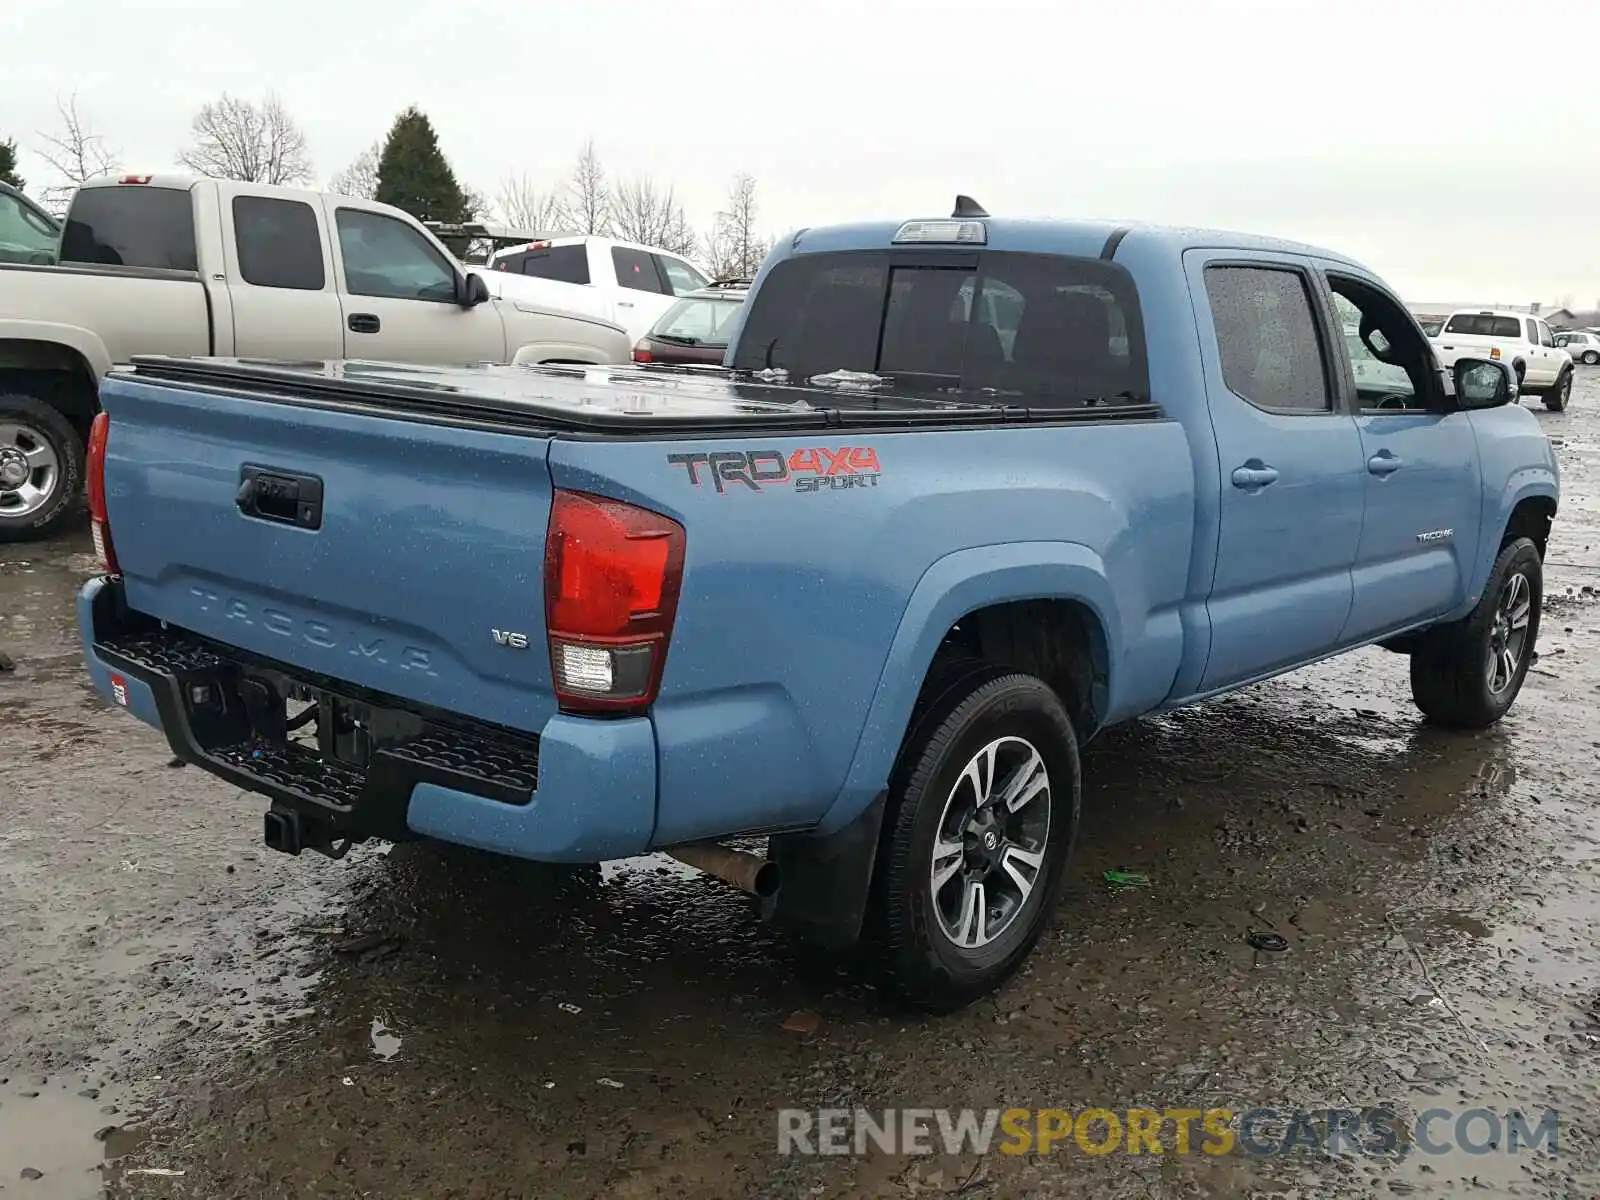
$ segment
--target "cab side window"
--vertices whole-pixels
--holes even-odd
[[[647,253],[623,247],[612,247],[612,257],[618,283],[622,288],[660,294],[668,292],[663,285],[654,257]]]
[[[1269,266],[1217,266],[1205,270],[1206,287],[1218,341],[1224,381],[1230,390],[1258,408],[1287,413],[1326,414],[1333,410],[1320,337],[1305,276],[1293,268]]]
[[[1429,344],[1401,304],[1371,284],[1354,277],[1330,274],[1328,278],[1336,316],[1340,323],[1345,353],[1350,363],[1359,407],[1364,410],[1427,410],[1430,406],[1435,358]]]
[[[347,288],[352,295],[440,302],[454,302],[457,274],[438,251],[412,227],[385,214],[340,207],[335,216]]]
[[[315,211],[304,202],[239,194],[232,201],[232,214],[240,275],[246,283],[260,287],[295,290],[322,291],[326,282],[321,231]]]
[[[681,260],[665,254],[655,256],[661,270],[665,276],[673,294],[683,296],[708,286],[709,282],[698,271]]]

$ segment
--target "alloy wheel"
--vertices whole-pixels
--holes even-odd
[[[1011,928],[1044,875],[1052,811],[1051,783],[1048,770],[1038,750],[1024,738],[1009,736],[992,740],[970,759],[949,793],[937,827],[929,880],[934,912],[942,933],[955,945],[969,951],[986,946]]]

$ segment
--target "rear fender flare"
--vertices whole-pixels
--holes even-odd
[[[1061,542],[1015,542],[964,549],[939,558],[927,569],[911,594],[887,656],[841,791],[819,824],[818,833],[829,834],[852,822],[885,788],[935,652],[951,627],[966,615],[992,605],[1025,600],[1062,599],[1082,603],[1094,613],[1104,631],[1108,662],[1114,672],[1123,638],[1118,607],[1100,555],[1085,545]],[[1107,712],[1106,696],[1096,694],[1096,709]]]
[[[34,366],[57,370],[61,364],[63,351],[71,352],[89,371],[95,384],[111,370],[111,355],[98,335],[89,329],[62,323],[14,319],[0,321],[0,369],[28,369]]]

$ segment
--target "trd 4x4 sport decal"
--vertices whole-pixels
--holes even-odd
[[[801,493],[876,487],[881,470],[875,448],[846,446],[833,449],[821,447],[795,450],[787,455],[777,450],[725,451],[668,454],[668,462],[685,468],[690,483],[699,488],[709,481],[720,495],[739,486],[758,492],[773,486],[786,485]]]

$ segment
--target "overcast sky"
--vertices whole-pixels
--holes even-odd
[[[130,169],[170,170],[196,108],[224,91],[255,97],[274,88],[307,131],[318,179],[325,180],[384,132],[398,110],[414,102],[430,115],[460,179],[490,197],[506,175],[524,172],[554,186],[588,136],[614,174],[645,172],[675,185],[696,227],[708,226],[730,175],[743,169],[758,177],[762,223],[771,230],[869,216],[939,215],[964,190],[997,214],[1096,216],[1213,225],[1308,239],[1360,257],[1414,301],[1600,303],[1600,5],[1464,0],[1118,0],[1114,3],[920,0],[723,0],[512,3],[508,0],[81,0],[53,3],[0,4],[0,138],[16,138],[31,191],[51,181],[34,148],[56,124],[55,101],[70,94]]]

